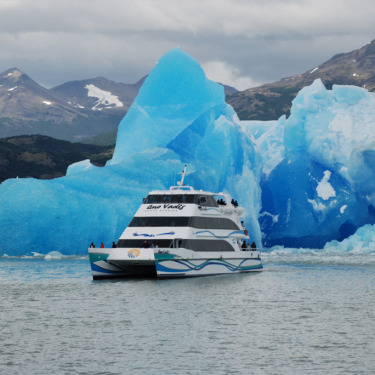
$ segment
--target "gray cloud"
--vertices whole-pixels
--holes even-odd
[[[243,89],[266,82],[271,82],[292,74],[301,73],[325,61],[337,53],[350,51],[361,47],[375,38],[375,24],[373,20],[375,5],[374,0],[304,0],[190,0],[184,3],[171,0],[109,0],[105,2],[96,0],[0,0],[0,71],[16,66],[47,88],[67,81],[102,76],[120,82],[133,83],[149,72],[164,53],[178,45],[199,61],[210,78]]]

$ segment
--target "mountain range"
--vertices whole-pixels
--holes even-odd
[[[93,160],[97,159],[99,165],[111,157],[116,137],[117,127],[137,95],[146,77],[133,84],[117,83],[102,77],[78,81],[67,82],[50,89],[44,88],[18,69],[12,68],[0,74],[0,138],[4,138],[0,144],[0,181],[12,177],[22,177],[31,176],[39,178],[51,178],[63,175],[66,168],[70,163],[87,157]],[[315,79],[320,78],[329,90],[333,84],[362,86],[371,92],[375,92],[375,40],[358,50],[333,56],[330,60],[301,74],[285,78],[280,81],[241,91],[229,86],[224,86],[227,102],[232,105],[241,120],[276,120],[282,115],[289,115],[292,100],[303,87],[311,84]],[[73,152],[69,142],[56,143],[54,138],[67,141],[91,143],[104,146],[104,148],[88,148],[80,143],[74,148],[75,156],[74,160],[65,156],[66,151]],[[51,154],[52,148],[56,148],[58,152]],[[36,133],[45,137],[35,137]],[[76,152],[81,147],[81,153]]]
[[[112,130],[116,130],[119,123],[130,106],[143,82],[143,78],[135,84],[126,84],[118,83],[102,78],[97,78],[79,81],[68,82],[51,89],[46,89],[34,81],[26,74],[15,67],[0,74],[0,138],[30,134],[41,134],[64,140],[79,141]]]
[[[106,132],[111,132],[115,135],[119,123],[131,105],[146,77],[144,77],[134,84],[127,84],[114,82],[102,77],[78,81],[67,82],[50,89],[46,89],[34,81],[26,74],[15,67],[0,74],[0,138],[23,135],[39,134],[70,141],[81,141]],[[226,92],[231,95],[238,90],[225,85]]]
[[[0,138],[22,135],[39,134],[70,141],[82,141],[107,132],[113,132],[112,139],[114,139],[118,125],[138,93],[146,77],[133,84],[118,83],[102,77],[64,83],[51,89],[44,88],[18,69],[12,68],[0,74]],[[311,84],[315,79],[320,78],[329,90],[333,84],[362,86],[371,91],[375,91],[375,40],[365,46],[354,51],[333,56],[330,60],[301,74],[285,78],[279,81],[242,91],[238,91],[232,87],[224,85],[226,100],[235,109],[241,120],[275,120],[284,114],[288,115],[292,100],[303,87]]]
[[[226,101],[232,105],[241,120],[276,120],[282,115],[289,115],[292,101],[300,90],[304,87],[309,85],[316,79],[320,78],[328,90],[331,89],[333,84],[344,85],[353,85],[363,87],[371,92],[375,92],[375,39],[372,42],[361,48],[348,53],[343,53],[335,55],[331,59],[316,67],[313,67],[304,73],[291,76],[274,83],[267,84],[235,93],[227,97]]]

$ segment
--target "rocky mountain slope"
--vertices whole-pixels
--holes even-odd
[[[78,81],[67,82],[51,89],[44,88],[31,79],[28,75],[13,67],[0,75],[0,138],[19,135],[41,134],[64,140],[79,141],[93,137],[106,132],[115,132],[119,124],[134,100],[146,77],[133,84],[118,83],[102,77]],[[238,91],[234,87],[224,86],[226,93],[232,94]]]
[[[371,92],[375,91],[375,39],[371,43],[359,49],[348,53],[344,53],[336,55],[326,62],[316,67],[312,67],[311,69],[304,73],[285,78],[278,82],[268,84],[236,93],[227,97],[227,102],[232,105],[239,116],[241,120],[272,120],[277,119],[284,114],[289,114],[292,100],[303,87],[311,84],[315,79],[320,78],[329,90],[333,84],[346,85],[354,85],[363,87]]]
[[[144,77],[134,84],[128,84],[118,83],[99,76],[98,78],[68,82],[53,88],[50,91],[67,103],[75,108],[89,110],[96,112],[118,112],[122,117],[131,105],[146,77]]]
[[[0,75],[0,138],[19,135],[40,134],[71,141],[78,141],[109,131],[117,129],[118,125],[137,94],[144,80],[142,80],[133,85],[119,84],[103,78],[98,78],[82,81],[69,82],[49,90],[44,88],[31,79],[28,75],[13,67]]]

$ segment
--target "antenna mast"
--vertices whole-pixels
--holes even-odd
[[[180,181],[176,183],[180,186],[184,186],[183,185],[184,180],[187,167],[187,165],[185,165],[185,167],[182,173],[182,176],[181,181]]]

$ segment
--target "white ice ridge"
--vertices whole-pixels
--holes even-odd
[[[98,100],[92,108],[94,110],[101,110],[100,106],[113,107],[123,107],[123,103],[120,101],[118,97],[114,95],[110,92],[102,90],[94,85],[93,84],[89,84],[84,87],[88,90],[88,96],[98,98]]]
[[[327,170],[324,172],[324,176],[323,179],[319,182],[317,187],[316,189],[318,196],[324,200],[328,200],[328,199],[336,196],[336,193],[331,184],[328,182],[331,176],[331,172]]]

